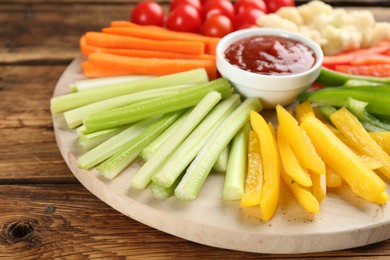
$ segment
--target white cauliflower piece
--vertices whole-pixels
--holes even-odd
[[[304,24],[311,24],[314,19],[321,14],[328,14],[332,13],[333,9],[331,6],[321,1],[315,0],[305,4],[298,7],[297,6],[298,11],[304,22]]]
[[[351,26],[345,26],[338,28],[329,24],[322,32],[321,35],[324,40],[322,47],[324,54],[329,56],[334,55],[342,51],[360,48],[362,40],[362,34],[355,27]]]
[[[289,20],[282,18],[274,13],[272,14],[264,15],[260,17],[257,21],[257,25],[261,27],[272,28],[277,28],[286,30],[294,32],[298,32],[298,26],[294,23]]]
[[[335,9],[330,13],[324,13],[320,14],[313,19],[310,25],[312,27],[320,31],[325,30],[323,29],[329,25],[331,25],[337,28],[347,25],[351,24],[351,20],[347,12],[343,9]]]
[[[371,40],[372,38],[371,45],[372,46],[383,40],[390,40],[390,23],[386,22],[377,22],[375,25],[373,30]]]
[[[303,19],[298,11],[298,9],[294,7],[288,6],[286,6],[281,8],[275,13],[279,16],[285,19],[289,20],[299,26],[303,24]]]
[[[375,26],[376,23],[373,14],[369,11],[351,11],[350,14],[351,20],[351,24],[357,28],[362,34],[363,37],[361,47],[362,47],[366,48],[371,46],[372,44],[373,39],[372,39]]]
[[[324,42],[321,36],[320,32],[306,25],[303,25],[299,27],[299,33],[304,36],[312,40],[318,44],[318,45],[322,46],[322,45]]]

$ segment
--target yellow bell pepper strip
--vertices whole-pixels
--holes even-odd
[[[349,141],[355,148],[357,150],[364,154],[365,154],[374,158],[383,164],[383,166],[377,170],[381,172],[388,178],[390,178],[390,155],[385,152],[371,137],[368,133],[363,126],[355,116],[345,108],[341,108],[330,116],[332,122],[336,127]]]
[[[279,200],[280,192],[280,165],[279,154],[276,143],[275,137],[270,128],[267,124],[265,120],[259,113],[252,111],[250,114],[250,120],[252,128],[258,136],[259,140],[263,163],[263,168],[264,182],[261,197],[260,207],[261,209],[261,218],[264,222],[270,220],[273,216],[277,208]]]
[[[321,203],[326,196],[326,174],[322,174],[320,175],[315,173],[311,171],[309,171],[310,176],[313,184],[310,188],[310,190],[319,203]]]
[[[307,212],[314,213],[319,212],[320,208],[319,203],[315,197],[311,192],[308,187],[305,187],[296,182],[282,169],[281,170],[281,176],[284,182],[290,191],[297,201]]]
[[[319,174],[325,174],[326,171],[324,162],[318,155],[310,139],[306,134],[305,131],[300,128],[297,121],[285,108],[278,104],[276,108],[279,127],[283,133],[287,140],[290,145],[304,167],[315,172]]]
[[[318,153],[328,165],[338,173],[347,184],[351,187],[352,191],[368,201],[377,202],[386,188],[386,185],[378,175],[366,166],[363,161],[336,136],[328,127],[315,117],[308,117],[302,122],[301,126],[306,132],[311,139]]]
[[[371,137],[372,138],[381,146],[383,150],[389,154],[390,154],[390,132],[371,132],[369,133]]]
[[[312,186],[312,181],[310,176],[308,170],[301,165],[298,159],[287,141],[285,136],[279,128],[277,132],[277,142],[280,154],[282,165],[285,173],[290,176],[293,180],[303,186],[308,187]]]
[[[240,202],[240,206],[244,207],[248,207],[252,206],[259,205],[261,200],[261,195],[263,184],[263,170],[259,139],[256,133],[252,130],[250,130],[249,137],[248,145],[247,166],[247,175],[245,183],[245,191],[242,197]]]
[[[296,114],[296,118],[299,123],[301,123],[306,116],[315,116],[314,110],[313,109],[310,103],[311,102],[305,101],[302,103],[297,104],[295,109]]]
[[[342,184],[342,179],[333,169],[328,166],[326,168],[326,186],[330,188],[340,187]]]

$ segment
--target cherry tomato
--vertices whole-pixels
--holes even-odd
[[[252,8],[248,8],[236,15],[236,16],[234,24],[234,27],[237,31],[239,28],[243,28],[245,26],[247,27],[251,25],[256,25],[256,21],[263,15],[265,15],[265,13],[260,10]]]
[[[131,21],[137,24],[144,25],[148,25],[163,26],[164,22],[164,12],[162,8],[158,3],[149,1],[143,1],[136,5],[133,10],[131,16]]]
[[[172,0],[172,1],[169,7],[170,12],[174,10],[178,5],[182,4],[186,4],[194,6],[198,11],[199,12],[201,12],[202,6],[202,4],[200,0]]]
[[[223,15],[218,14],[210,17],[206,19],[206,20],[203,24],[201,31],[202,34],[207,36],[216,37],[222,37],[231,32],[232,32],[234,28],[233,23],[229,18]]]
[[[267,7],[269,13],[273,13],[275,12],[282,7],[287,6],[295,6],[295,4],[294,0],[265,0],[265,3]]]
[[[166,28],[176,31],[187,32],[198,33],[200,29],[201,23],[201,18],[199,13],[196,8],[190,5],[185,4],[181,4],[174,9],[168,16],[166,20]]]
[[[258,9],[266,13],[268,12],[267,7],[264,1],[262,0],[237,0],[237,1],[234,6],[237,14],[241,12],[245,9],[250,8]]]
[[[234,6],[232,2],[228,0],[208,0],[204,5],[202,9],[202,17],[203,21],[208,20],[206,19],[214,15],[219,14],[223,15],[227,17],[233,21],[235,16],[235,11]]]

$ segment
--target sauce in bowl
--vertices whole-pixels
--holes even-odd
[[[316,60],[314,52],[311,48],[300,42],[295,40],[278,36],[270,36],[264,35],[262,36],[253,36],[241,39],[233,43],[225,50],[224,54],[227,61],[238,68],[251,72],[267,75],[286,75],[299,73],[307,71],[315,64]]]

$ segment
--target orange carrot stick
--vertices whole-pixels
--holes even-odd
[[[129,73],[125,70],[115,69],[117,70],[107,70],[104,66],[100,66],[95,64],[93,64],[87,61],[86,61],[81,64],[81,68],[83,69],[83,75],[88,78],[107,77],[111,76],[115,76],[128,75]]]
[[[206,53],[211,54],[215,54],[215,48],[221,38],[204,36],[199,34],[192,33],[178,32],[155,26],[141,26],[130,22],[122,21],[113,21],[110,28],[103,28],[102,32],[118,35],[122,35],[138,37],[148,39],[157,40],[161,40],[165,41],[168,40],[191,41],[200,41],[205,43],[206,47]]]
[[[85,34],[86,38],[86,44],[102,48],[114,48],[137,49],[151,50],[162,51],[166,51],[183,53],[194,54],[204,54],[205,50],[205,45],[203,42],[175,41],[161,41],[145,39],[135,37],[123,36],[116,35],[98,32],[88,32]]]
[[[216,66],[214,61],[210,60],[195,60],[173,59],[148,58],[128,57],[110,54],[100,53],[93,53],[88,56],[88,63],[98,68],[96,75],[104,69],[104,76],[123,74],[132,74],[161,76],[174,73],[186,71],[198,68],[205,68],[211,80],[216,78]],[[93,73],[90,69],[88,73]]]
[[[177,59],[196,59],[215,60],[215,55],[203,54],[189,54],[173,52],[153,51],[148,50],[130,49],[103,48],[95,47],[87,44],[86,41],[85,36],[82,36],[80,40],[80,49],[83,55],[88,55],[94,53],[101,53],[114,54],[124,56],[134,57],[153,58]]]

